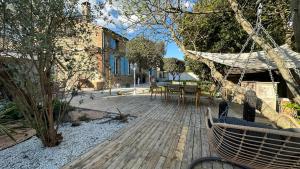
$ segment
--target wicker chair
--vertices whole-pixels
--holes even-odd
[[[275,129],[271,127],[251,122],[246,122],[242,120],[237,121],[226,119],[226,123],[220,121],[212,118],[210,109],[209,108],[206,114],[207,119],[208,137],[210,143],[217,153],[224,159],[230,162],[239,164],[254,169],[285,169],[300,168],[300,133],[294,132],[298,129],[289,129],[283,130]]]

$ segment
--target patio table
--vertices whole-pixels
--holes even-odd
[[[168,95],[169,97],[170,92],[179,92],[179,99],[183,98],[185,93],[192,94],[193,96],[193,93],[196,97],[199,96],[201,91],[200,86],[196,85],[190,85],[174,84],[164,84],[163,86],[165,89],[164,94],[165,100],[168,100]],[[185,92],[185,88],[187,88],[190,90],[186,90]]]

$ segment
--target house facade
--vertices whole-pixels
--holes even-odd
[[[87,1],[82,3],[82,16],[78,25],[79,28],[85,27],[89,32],[85,35],[87,40],[71,39],[63,40],[66,41],[71,41],[72,45],[62,45],[65,46],[71,46],[71,48],[81,49],[87,49],[84,54],[78,57],[91,57],[92,61],[88,64],[95,64],[96,71],[92,72],[86,72],[91,74],[95,74],[94,76],[90,76],[86,75],[82,77],[81,81],[88,84],[83,84],[83,87],[92,87],[98,90],[108,87],[108,81],[111,80],[112,87],[125,86],[133,83],[133,74],[130,68],[130,64],[128,60],[125,56],[126,52],[126,43],[128,40],[127,38],[109,29],[95,24],[91,22],[90,15],[90,3]],[[74,46],[74,40],[77,42]]]
[[[100,50],[97,56],[98,74],[98,78],[94,80],[93,84],[101,89],[104,84],[110,79],[111,79],[113,85],[118,86],[122,86],[127,85],[133,83],[133,77],[128,59],[125,57],[126,51],[126,43],[128,39],[106,28],[102,27],[97,27],[95,31],[97,32],[95,39],[99,40],[98,44]]]

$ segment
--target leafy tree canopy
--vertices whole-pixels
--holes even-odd
[[[164,58],[163,63],[164,61],[164,64],[163,69],[171,74],[173,78],[173,80],[175,79],[176,75],[181,76],[179,75],[185,71],[185,62],[177,59],[175,58]]]
[[[194,12],[217,11],[225,11],[221,13],[214,13],[203,15],[185,15],[180,27],[182,28],[180,32],[184,39],[184,43],[189,49],[202,51],[215,52],[223,52],[236,53],[240,51],[248,36],[234,17],[234,13],[229,10],[230,9],[228,1],[220,0],[210,1],[212,0],[205,0],[201,1],[198,1],[194,8]],[[266,28],[277,43],[281,45],[285,43],[288,16],[289,4],[288,0],[280,0],[276,1],[270,0],[264,0],[263,4],[262,25]],[[256,12],[257,8],[256,4],[256,0],[250,0],[246,1],[242,0],[238,0],[238,3],[241,4],[243,13],[245,18],[250,21],[253,26],[256,22]],[[249,51],[249,46],[245,51]]]
[[[137,63],[140,67],[141,68],[148,69],[157,67],[161,67],[162,63],[162,60],[165,53],[165,46],[164,42],[155,42],[148,39],[144,37],[140,36],[129,41],[126,45],[126,56],[129,60],[131,62]]]
[[[203,15],[185,15],[183,20],[180,23],[181,27],[180,32],[184,40],[184,43],[187,49],[209,52],[237,53],[241,50],[243,45],[248,37],[248,35],[236,20],[233,12],[228,9],[230,9],[228,1],[220,0],[211,1],[209,0],[204,0],[202,1],[198,1],[194,7],[194,12],[217,11],[225,11],[220,13],[214,13]],[[265,0],[263,4],[262,25],[267,29],[270,34],[279,45],[286,43],[288,36],[287,26],[289,3],[287,0],[271,1],[273,0]],[[238,4],[242,4],[242,10],[245,18],[250,21],[253,26],[256,22],[256,12],[257,8],[256,4],[256,0],[250,0],[246,2],[243,0],[238,0]],[[210,71],[206,65],[200,62],[185,58],[190,69],[198,75],[200,79],[210,80],[209,71]],[[215,63],[216,68],[222,73],[224,70],[225,66]],[[250,52],[250,45],[248,45],[244,52]],[[256,50],[261,50],[257,46],[256,44]]]

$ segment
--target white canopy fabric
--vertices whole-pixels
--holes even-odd
[[[240,57],[237,60],[237,58],[239,54],[227,53],[212,53],[206,52],[188,51],[193,54],[197,54],[202,57],[213,61],[218,63],[237,68],[244,68],[246,64],[247,60],[249,56],[249,53],[242,53]],[[268,68],[268,62],[266,54],[264,51],[259,51],[257,52],[253,52],[251,56],[248,64],[247,69],[258,70],[267,70]],[[287,46],[289,45],[284,45],[280,47],[282,50],[286,55],[287,56],[282,56],[285,61],[287,67],[290,68],[300,68],[300,54],[292,50]],[[274,62],[270,61],[270,65],[269,63],[271,69],[277,69],[276,64],[275,66]],[[278,48],[274,50],[278,51]]]

